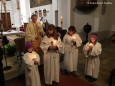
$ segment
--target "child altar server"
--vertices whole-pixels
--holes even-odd
[[[33,52],[33,47],[31,42],[26,42],[25,47],[27,51],[24,55],[23,59],[26,66],[25,69],[26,85],[27,86],[41,86],[39,73],[38,66],[40,59],[39,55],[34,51]]]
[[[64,36],[63,40],[64,44],[64,65],[65,69],[64,67],[66,73],[67,72],[71,72],[75,75],[77,75],[77,71],[78,57],[78,48],[81,46],[82,42],[82,41],[79,35],[78,35],[74,26],[70,26],[68,29],[68,33]]]
[[[59,79],[60,65],[60,60],[59,53],[62,47],[62,43],[60,38],[57,32],[56,31],[56,27],[52,24],[50,25],[49,25],[47,30],[46,35],[43,39],[42,44],[41,42],[41,47],[44,52],[44,70],[45,84],[51,85],[54,80],[55,84],[58,84],[59,83]]]
[[[86,44],[83,49],[84,53],[86,57],[86,64],[85,71],[86,79],[88,79],[88,81],[95,81],[98,77],[99,72],[100,62],[99,55],[101,54],[102,50],[101,44],[97,41],[97,34],[92,34],[90,37],[90,41],[87,43]]]

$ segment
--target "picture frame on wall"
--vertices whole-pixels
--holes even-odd
[[[39,17],[42,17],[42,10],[39,10]]]
[[[37,7],[45,5],[52,4],[52,0],[30,0],[30,8],[31,8]]]

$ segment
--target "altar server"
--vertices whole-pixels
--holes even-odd
[[[75,75],[77,75],[77,71],[78,57],[78,48],[81,46],[82,42],[82,41],[79,35],[78,35],[74,26],[70,26],[68,29],[68,33],[64,36],[63,40],[64,44],[64,66],[65,72],[70,72]]]
[[[59,78],[60,66],[60,62],[59,53],[62,47],[62,43],[60,38],[57,32],[56,33],[56,29],[55,26],[51,24],[50,26],[49,24],[46,35],[43,39],[42,44],[41,42],[41,47],[44,52],[44,70],[45,84],[47,84],[51,85],[53,81],[57,84],[59,83]]]
[[[88,81],[95,81],[98,77],[99,72],[100,62],[99,55],[101,54],[102,50],[101,44],[97,41],[97,34],[92,34],[90,38],[90,41],[87,43],[86,44],[83,49],[86,59],[86,64],[85,71],[86,79],[88,79]]]
[[[40,61],[39,55],[35,52],[34,52],[32,47],[33,47],[31,42],[26,42],[25,47],[27,51],[24,55],[23,59],[26,66],[25,69],[26,85],[27,86],[41,86],[40,81],[40,79],[38,67],[37,65],[39,65],[39,61]]]

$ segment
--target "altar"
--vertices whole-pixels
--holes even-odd
[[[25,33],[26,32],[21,31],[11,30],[9,30],[5,32],[0,32],[0,35],[6,36],[11,35],[13,35],[22,34],[24,37]]]

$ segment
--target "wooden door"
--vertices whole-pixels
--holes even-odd
[[[7,12],[7,29],[6,30],[12,29],[11,28],[11,21],[10,14],[11,13]],[[3,28],[6,28],[6,24],[5,13],[1,13],[2,22],[3,24]]]

